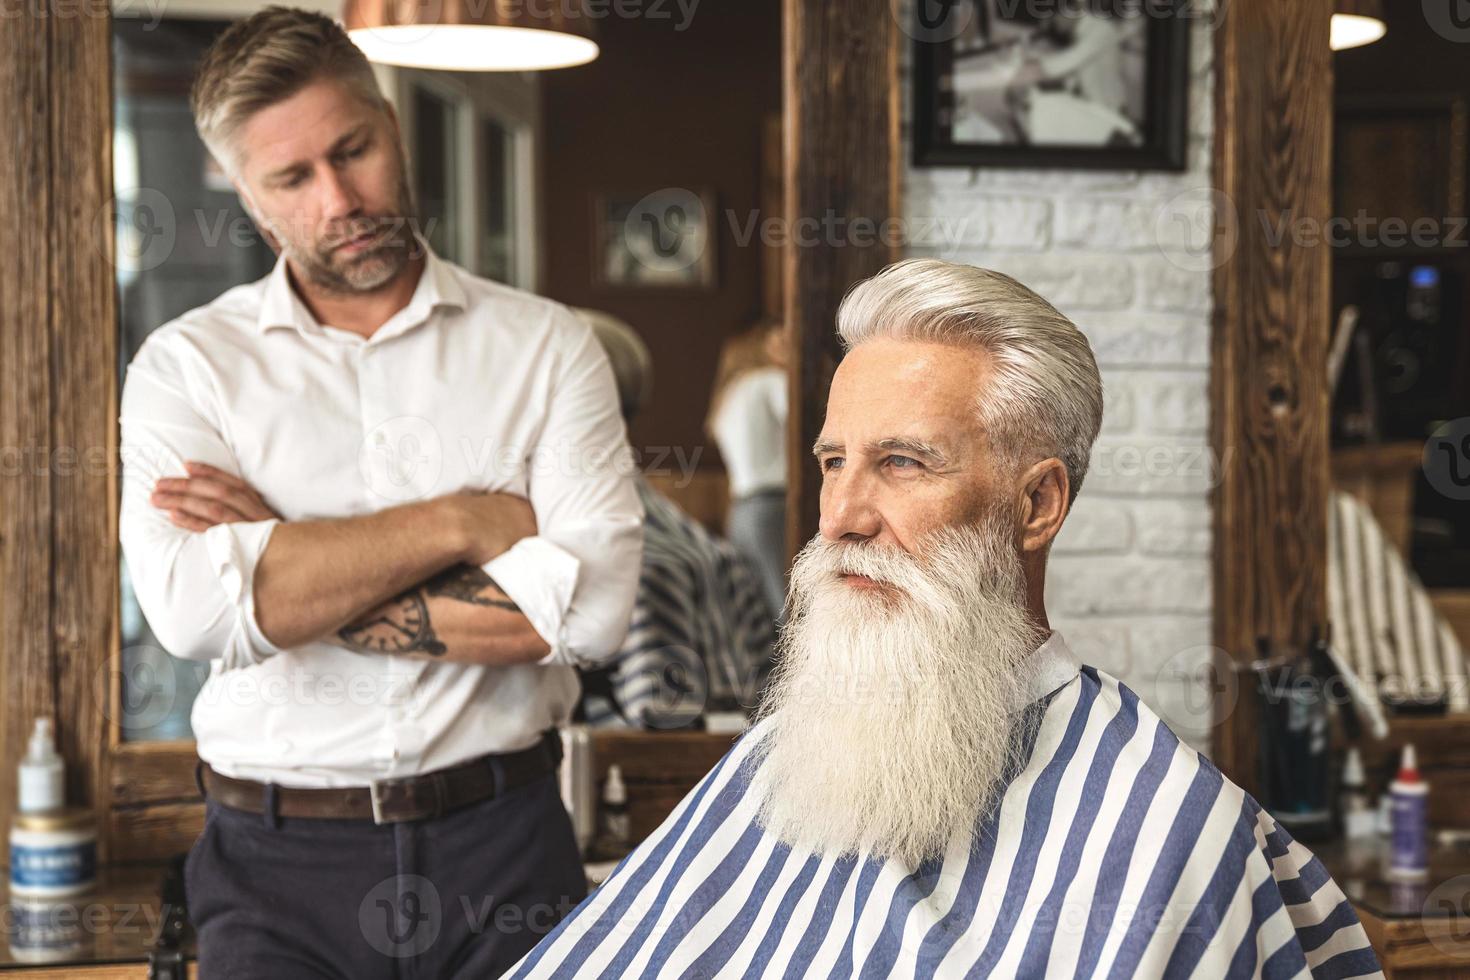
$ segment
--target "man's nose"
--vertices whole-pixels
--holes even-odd
[[[352,182],[336,170],[330,167],[325,169],[325,174],[320,185],[323,193],[322,208],[323,216],[329,218],[341,218],[351,216],[361,208],[361,199]]]
[[[871,481],[859,475],[840,471],[829,476],[824,483],[821,496],[820,533],[829,541],[843,541],[867,540],[877,536],[882,531],[882,521],[873,492]]]

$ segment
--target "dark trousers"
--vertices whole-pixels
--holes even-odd
[[[510,968],[586,895],[585,878],[571,826],[552,774],[539,780],[437,818],[385,825],[359,820],[271,818],[207,801],[205,828],[187,856],[185,871],[188,913],[198,935],[201,980],[303,978],[345,978],[351,980],[422,978],[496,978]]]

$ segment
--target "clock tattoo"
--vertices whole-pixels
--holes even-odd
[[[446,647],[434,634],[425,598],[418,589],[402,594],[370,612],[363,618],[343,628],[338,634],[348,647],[364,652],[399,654],[419,652],[439,657],[446,652]]]
[[[432,577],[419,586],[409,590],[375,608],[337,633],[339,638],[348,648],[367,653],[408,654],[415,653],[438,657],[447,653],[447,646],[435,635],[427,601],[432,597],[441,597],[485,607],[496,608],[518,613],[520,609],[482,568],[457,564]]]

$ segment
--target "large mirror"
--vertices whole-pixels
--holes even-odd
[[[397,113],[421,232],[436,254],[476,275],[558,300],[595,324],[601,338],[631,337],[648,359],[637,385],[644,396],[626,422],[643,489],[668,508],[657,513],[678,538],[717,556],[730,621],[671,652],[667,639],[651,650],[630,640],[623,655],[581,678],[585,694],[571,715],[593,726],[668,732],[740,725],[764,675],[782,597],[785,556],[785,332],[778,242],[769,231],[782,210],[780,3],[708,4],[689,25],[658,18],[599,18],[597,60],[559,71],[473,73],[375,65],[380,88]],[[238,286],[268,276],[277,260],[196,132],[189,102],[189,85],[204,50],[231,22],[254,11],[249,3],[205,3],[155,17],[117,8],[113,26],[120,380],[142,344],[160,326]],[[189,744],[196,701],[211,664],[172,656],[150,627],[125,564],[120,577],[122,677],[118,690],[122,737],[128,742]],[[674,589],[710,588],[708,583],[674,582]]]
[[[1467,237],[1467,117],[1470,95],[1463,73],[1463,38],[1435,17],[1385,4],[1386,34],[1377,42],[1336,54],[1332,221],[1320,233],[1332,252],[1333,331],[1329,362],[1332,492],[1329,510],[1328,596],[1333,642],[1341,667],[1362,682],[1378,736],[1402,719],[1453,728],[1470,708],[1470,516],[1470,472],[1464,472],[1470,443],[1470,243]],[[1363,739],[1370,789],[1376,792],[1391,779],[1405,735],[1397,732],[1387,740]],[[1450,739],[1428,737],[1428,779],[1449,778],[1464,757]],[[1463,824],[1453,793],[1441,793],[1432,806],[1431,823],[1451,826]]]

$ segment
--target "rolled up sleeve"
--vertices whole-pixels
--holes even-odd
[[[634,464],[627,442],[613,377],[605,355],[589,328],[567,311],[559,310],[554,328],[565,333],[568,343],[552,384],[546,422],[529,461],[528,495],[537,519],[538,535],[523,540],[482,567],[526,615],[551,650],[540,662],[593,667],[615,656],[628,630],[638,584],[642,551],[642,508],[633,478]]]
[[[216,429],[208,423],[172,358],[147,344],[128,371],[121,402],[122,501],[120,515],[121,544],[136,597],[155,636],[168,652],[180,658],[205,661],[221,658],[225,670],[249,666],[283,651],[264,637],[256,620],[253,591],[254,571],[278,520],[216,525],[201,534],[178,528],[149,499],[158,478],[185,476],[185,461],[201,461],[239,475],[237,462]]]
[[[282,649],[269,641],[260,630],[256,614],[253,585],[255,569],[279,520],[271,519],[262,521],[219,524],[206,530],[202,535],[213,569],[225,593],[226,601],[237,610],[239,623],[247,641],[246,649],[252,661],[257,662],[265,656],[281,653]]]

